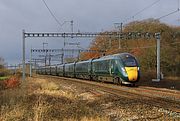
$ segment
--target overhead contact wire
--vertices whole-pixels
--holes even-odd
[[[132,18],[133,18],[147,9],[148,9],[159,2],[161,0],[158,0],[154,2],[141,10],[132,16],[128,18],[123,22],[125,22]]]
[[[42,0],[44,4],[48,10],[51,15],[54,19],[60,26],[61,28],[61,23],[59,21],[56,17],[48,6],[46,2],[44,1],[46,0]]]
[[[172,12],[162,16],[156,19],[159,20],[166,17],[179,11],[179,9],[176,10]]]

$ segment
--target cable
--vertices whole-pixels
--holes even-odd
[[[151,7],[160,1],[161,0],[158,0],[156,1],[150,5],[141,10],[132,16],[134,17],[142,12],[147,9]]]
[[[168,16],[175,13],[180,11],[179,4],[179,0],[178,1],[178,6],[177,10],[171,12],[156,19],[157,20],[159,20]]]
[[[61,26],[61,23],[59,21],[50,9],[45,1],[46,0],[42,0],[44,4],[50,13],[51,15],[60,26]]]
[[[141,45],[141,47],[137,47],[127,48],[121,48],[120,50],[133,49],[142,49],[155,48],[157,46],[155,45],[151,46],[146,46],[142,47]],[[175,43],[166,44],[162,45],[164,44],[160,45],[164,47],[169,47],[169,45],[178,44],[180,44],[180,42],[173,42]]]
[[[127,21],[132,18],[133,18],[142,12],[151,7],[160,1],[161,0],[158,0],[154,2],[141,10],[137,12],[137,13],[123,21],[123,23]]]
[[[172,12],[162,16],[156,19],[159,20],[166,17],[179,11],[180,11],[179,7],[178,9]]]
[[[170,43],[171,45],[176,44],[180,44],[180,42],[173,42],[175,43]]]

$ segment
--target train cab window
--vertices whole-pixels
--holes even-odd
[[[137,63],[134,57],[127,57],[123,58],[124,65],[128,67],[132,67],[137,66]]]
[[[121,60],[122,61],[124,66],[129,67],[133,67],[138,65],[136,60],[135,57],[132,56],[128,54],[123,54],[125,55],[120,56]]]

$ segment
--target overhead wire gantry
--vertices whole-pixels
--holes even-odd
[[[112,38],[117,38],[122,40],[133,39],[145,38],[146,39],[155,38],[157,41],[157,79],[153,80],[156,81],[160,81],[161,76],[160,67],[160,35],[162,34],[158,33],[150,33],[146,32],[142,33],[138,32],[129,32],[125,33],[119,32],[94,32],[79,33],[81,32],[73,33],[74,32],[70,33],[39,33],[29,32],[25,32],[25,30],[24,29],[22,33],[23,43],[23,57],[22,61],[23,67],[23,80],[25,80],[25,39],[28,38],[38,38],[51,37],[56,38],[54,37],[69,38],[93,38],[98,36],[102,36]]]

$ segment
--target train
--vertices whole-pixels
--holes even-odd
[[[90,60],[81,61],[70,63],[63,64],[57,65],[52,66],[40,67],[36,70],[36,73],[41,74],[50,75],[67,77],[74,78],[84,79],[88,80],[93,81],[110,82],[116,84],[123,84],[134,85],[139,81],[140,77],[140,67],[136,57],[129,53],[119,53],[117,54],[109,55],[98,58],[88,59]]]

